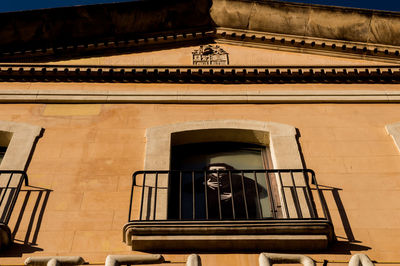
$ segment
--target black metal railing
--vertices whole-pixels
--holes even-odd
[[[174,171],[138,171],[133,174],[129,213],[129,222],[136,221],[184,220],[189,221],[214,220],[251,220],[262,219],[309,220],[318,219],[329,220],[329,214],[324,202],[322,193],[318,186],[314,171],[308,169],[274,169],[270,170],[232,170],[202,171],[192,170]]]
[[[28,179],[27,175],[25,171],[11,170],[0,170],[0,223],[8,224],[19,194],[23,183],[24,181],[26,186],[28,184]]]

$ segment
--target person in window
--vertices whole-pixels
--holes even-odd
[[[224,163],[215,163],[207,165],[207,176],[206,180],[207,184],[207,202],[209,219],[219,219],[219,205],[218,201],[220,201],[222,219],[233,219],[233,208],[235,213],[235,219],[247,219],[246,210],[247,208],[248,219],[256,219],[260,218],[260,200],[262,199],[257,198],[256,186],[258,190],[258,195],[265,195],[266,191],[259,185],[251,178],[244,176],[242,177],[240,172],[231,171],[231,178],[229,178],[229,170],[236,170],[231,166]],[[219,187],[219,194],[220,196],[218,200],[218,185]],[[232,206],[232,200],[233,201],[234,209]],[[231,179],[232,184],[229,183]]]

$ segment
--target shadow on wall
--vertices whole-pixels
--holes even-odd
[[[300,252],[303,254],[344,254],[349,255],[356,251],[366,251],[372,248],[361,244],[363,242],[356,240],[356,239],[351,228],[350,223],[343,204],[339,192],[343,189],[323,185],[319,184],[319,188],[322,192],[321,199],[321,204],[327,206],[327,216],[331,221],[331,215],[329,210],[337,210],[345,233],[346,237],[336,237],[338,240],[331,244],[327,249],[319,251],[314,251],[309,252],[305,251]],[[217,251],[219,252],[208,251],[204,252],[197,250],[185,250],[185,253],[212,254],[231,254],[236,252],[229,251],[225,252]],[[324,198],[333,197],[335,206],[329,206]],[[164,253],[169,254],[179,254],[183,251],[178,252],[174,251],[164,251]],[[299,251],[285,251],[285,253],[290,254],[297,254]],[[250,253],[251,255],[255,251],[240,251],[240,253],[245,254]],[[260,247],[260,252],[262,252],[264,248]]]
[[[351,228],[350,223],[339,193],[342,189],[319,184],[319,187],[322,193],[321,203],[327,207],[327,214],[329,219],[332,220],[329,210],[337,210],[345,233],[346,237],[336,237],[337,241],[330,246],[324,253],[323,251],[320,253],[339,254],[351,254],[351,251],[363,251],[371,249],[371,248],[367,246],[361,245],[361,241],[356,240],[356,239]],[[307,170],[306,162],[302,150],[299,139],[301,136],[300,130],[296,129],[298,147],[303,166]],[[328,196],[332,196],[334,200],[336,206],[329,206],[324,198]],[[318,172],[317,175],[318,180]]]
[[[12,231],[12,236],[14,240],[13,244],[6,250],[0,252],[0,256],[15,257],[19,257],[25,253],[32,253],[43,250],[37,246],[37,241],[43,217],[50,194],[51,190],[43,188],[31,186],[27,186],[25,189],[21,190],[9,224]]]
[[[339,193],[342,189],[334,187],[327,186],[319,184],[319,187],[322,192],[322,198],[323,204],[327,207],[329,219],[331,219],[331,214],[330,216],[329,210],[337,210],[345,233],[346,237],[337,237],[337,241],[326,251],[331,254],[351,254],[351,251],[363,251],[371,249],[371,248],[367,246],[361,245],[361,241],[356,240],[352,230],[343,204]],[[324,198],[332,195],[336,206],[328,206]]]

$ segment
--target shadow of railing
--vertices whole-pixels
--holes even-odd
[[[339,192],[343,190],[340,188],[333,187],[319,184],[319,188],[322,193],[321,198],[322,204],[326,206],[327,211],[327,215],[332,222],[331,210],[337,210],[342,224],[345,235],[345,237],[336,236],[336,240],[329,249],[328,253],[335,254],[351,254],[351,251],[363,251],[371,249],[371,247],[366,246],[359,244],[363,242],[356,239],[350,224],[346,210],[342,201]],[[327,204],[326,197],[328,196],[332,196],[335,206],[330,206]]]
[[[9,225],[12,232],[12,237],[14,240],[13,244],[6,250],[0,253],[2,255],[12,257],[18,257],[25,253],[32,253],[43,250],[40,247],[36,247],[42,221],[50,195],[51,190],[43,188],[31,186],[27,186],[20,191],[19,197],[10,220]]]
[[[351,254],[351,251],[363,251],[371,249],[371,247],[366,246],[359,244],[363,242],[356,239],[350,224],[346,210],[339,193],[343,189],[320,184],[319,183],[319,188],[321,192],[321,204],[326,207],[327,212],[326,215],[331,222],[332,220],[331,210],[337,210],[346,236],[345,237],[335,236],[336,240],[327,251],[320,253],[337,254]],[[299,139],[300,139],[301,135],[300,131],[296,127],[296,137],[301,160],[302,162],[303,168],[307,169],[307,166]],[[331,206],[327,203],[326,198],[329,194],[333,197],[335,205]]]

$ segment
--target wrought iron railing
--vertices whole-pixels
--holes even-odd
[[[19,194],[23,183],[24,181],[26,186],[28,184],[28,179],[27,175],[25,171],[9,170],[0,170],[0,222],[6,225],[8,224]]]
[[[324,202],[322,193],[318,186],[314,171],[307,169],[273,169],[271,170],[233,170],[203,171],[192,170],[174,171],[139,171],[134,173],[131,191],[129,214],[129,222],[138,221],[174,221],[181,220],[190,221],[213,220],[320,220],[329,221],[329,214]]]

